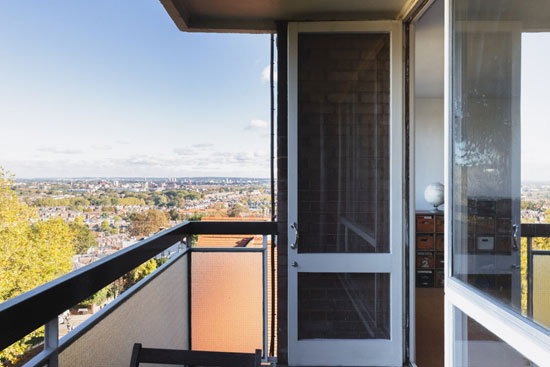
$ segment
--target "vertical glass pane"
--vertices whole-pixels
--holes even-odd
[[[389,124],[390,38],[388,33],[370,34],[299,34],[298,46],[298,221],[300,228],[300,240],[298,251],[304,253],[360,253],[389,251]]]
[[[534,320],[548,328],[550,328],[550,255],[550,250],[533,254],[532,269],[532,315]]]
[[[522,355],[499,338],[474,320],[463,313],[459,309],[455,308],[455,322],[456,338],[454,344],[454,352],[455,358],[454,365],[464,367],[485,367],[489,366],[510,367],[537,366]]]
[[[542,0],[533,0],[527,7],[523,1],[469,0],[457,0],[453,2],[452,105],[452,212],[453,275],[522,314],[532,318],[533,298],[547,296],[532,287],[532,253],[527,249],[532,237],[543,235],[541,250],[550,250],[550,230],[547,226],[547,203],[550,199],[550,162],[547,158],[547,149],[550,133],[547,121],[547,105],[550,98],[550,71],[546,65],[550,55],[550,2]]]
[[[298,339],[324,338],[329,339],[390,339],[390,274],[382,273],[298,273]]]

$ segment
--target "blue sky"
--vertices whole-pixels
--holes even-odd
[[[158,0],[31,1],[19,0],[0,2],[0,127],[0,164],[19,177],[134,176],[228,176],[269,177],[269,84],[265,77],[269,61],[269,35],[202,34],[179,32]]]

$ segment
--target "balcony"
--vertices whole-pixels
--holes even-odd
[[[261,349],[263,363],[275,362],[275,278],[271,270],[275,268],[275,248],[267,244],[275,244],[276,222],[185,222],[137,243],[106,258],[79,269],[0,305],[0,322],[4,331],[0,336],[0,346],[2,350],[45,324],[44,349],[24,365],[27,366],[129,366],[133,343],[142,343],[144,347],[253,353],[255,349]],[[75,329],[59,339],[58,315],[85,299],[138,266],[168,249],[174,250],[170,260],[121,295]],[[261,245],[248,244],[242,247],[197,247],[192,245],[195,235],[254,235],[261,238]]]

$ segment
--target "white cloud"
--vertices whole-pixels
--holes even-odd
[[[184,147],[180,147],[182,148],[177,148],[173,149],[174,153],[181,156],[194,155],[196,154],[196,150],[194,148]]]
[[[270,123],[260,119],[255,119],[250,121],[248,127],[247,125],[247,129],[261,130],[269,128],[270,124],[268,124]]]
[[[92,147],[90,148],[97,150],[111,150],[112,148],[112,146],[108,145],[95,144],[90,146]]]
[[[261,77],[263,82],[269,82],[270,80],[270,65],[267,65],[262,71]],[[274,82],[277,82],[277,72],[275,69],[273,77],[274,78]]]
[[[209,148],[214,146],[214,144],[210,143],[197,143],[199,144],[194,144],[190,147],[197,148]]]
[[[41,147],[43,148],[38,148],[37,151],[48,153],[59,154],[66,154],[70,155],[75,154],[82,154],[83,152],[82,150],[72,149],[61,149],[54,147]]]

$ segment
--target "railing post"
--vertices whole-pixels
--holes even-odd
[[[263,349],[264,359],[266,362],[268,358],[267,341],[267,334],[268,330],[267,323],[267,306],[268,302],[267,297],[267,235],[263,235],[262,238],[263,239],[262,244],[263,252],[262,250],[263,286],[263,326],[264,330],[263,335]]]
[[[186,248],[189,250],[187,254],[187,288],[188,292],[187,297],[187,308],[188,326],[187,330],[188,336],[188,350],[192,350],[192,235],[186,235]]]
[[[50,356],[48,359],[48,367],[58,367],[58,345],[59,337],[58,322],[58,318],[54,318],[56,319],[51,320],[45,325],[44,344],[44,350],[46,353],[51,352]]]
[[[527,307],[528,317],[531,318],[533,317],[533,260],[532,245],[532,241],[533,237],[528,237],[527,240],[527,280],[528,284]]]

